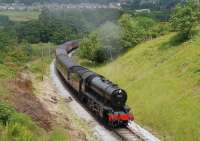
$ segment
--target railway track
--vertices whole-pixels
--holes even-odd
[[[128,128],[130,127],[126,127],[122,128],[118,128],[113,130],[114,133],[118,135],[121,139],[121,140],[126,141],[143,141],[140,137],[135,134],[131,129]]]

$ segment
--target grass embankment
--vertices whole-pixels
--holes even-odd
[[[68,131],[62,128],[56,128],[56,127],[49,132],[48,132],[44,129],[40,127],[28,116],[24,114],[16,112],[13,107],[9,106],[10,100],[9,102],[9,98],[12,94],[12,92],[8,88],[13,86],[9,86],[9,81],[11,81],[16,78],[16,74],[21,71],[27,70],[32,72],[34,74],[40,78],[46,73],[50,62],[51,62],[52,58],[49,54],[49,47],[52,48],[55,46],[51,44],[35,44],[33,45],[32,46],[33,50],[32,51],[32,55],[30,58],[30,62],[29,62],[25,64],[21,63],[21,65],[17,65],[13,64],[12,65],[6,64],[0,64],[0,141],[9,141],[13,140],[18,141],[67,141],[69,140],[69,136]],[[43,49],[43,54],[42,52]],[[28,106],[27,109],[28,111]]]
[[[92,67],[92,69],[112,80],[118,84],[128,92],[128,103],[134,111],[136,121],[150,129],[160,134],[164,140],[173,141],[173,140],[180,141],[199,141],[200,129],[200,56],[200,35],[196,35],[192,40],[179,44],[174,41],[176,34],[169,34],[156,39],[142,43],[129,51],[115,61],[102,66]]]
[[[40,12],[38,11],[0,11],[0,15],[4,15],[9,17],[12,21],[25,21],[34,20],[38,19]]]

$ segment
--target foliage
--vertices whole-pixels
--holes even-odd
[[[102,52],[102,51],[101,47],[100,42],[97,37],[97,35],[98,34],[94,33],[92,34],[91,34],[86,38],[83,39],[80,45],[79,54],[79,55],[81,58],[85,58],[91,61],[97,62],[99,63],[104,61],[105,57]],[[104,56],[101,56],[102,55]]]
[[[197,1],[191,0],[189,0],[186,4],[182,5],[177,5],[176,10],[175,8],[174,12],[171,17],[171,24],[174,29],[174,30],[179,32],[183,39],[187,39],[190,38],[191,34],[191,32],[192,28],[196,26],[200,21],[200,5]]]
[[[6,125],[10,120],[12,116],[12,114],[16,111],[14,109],[7,104],[0,101],[0,124],[2,124]]]
[[[1,140],[6,141],[14,140],[17,141],[34,141],[33,134],[29,129],[28,131],[26,127],[21,125],[17,123],[13,124],[9,124],[5,127],[4,128],[2,133],[0,134],[2,134],[0,138]]]
[[[15,45],[16,43],[16,35],[14,30],[7,28],[3,28],[5,29],[0,29],[0,50],[2,51],[6,51],[10,49],[8,48],[12,45]]]
[[[152,37],[155,38],[166,34],[170,32],[171,28],[170,29],[170,24],[167,22],[161,22],[156,24],[152,27],[151,31],[152,29]]]
[[[134,18],[127,14],[125,14],[120,18],[119,22],[122,29],[122,44],[125,49],[130,48],[135,46],[142,41],[146,40],[150,38],[151,40],[152,36],[152,32],[151,29],[154,25],[155,23],[152,19],[145,17],[138,17]]]
[[[16,28],[17,36],[19,41],[26,40],[31,43],[36,43],[40,41],[40,29],[39,31],[40,25],[38,21],[29,21],[27,22],[22,22],[18,24],[16,24]]]

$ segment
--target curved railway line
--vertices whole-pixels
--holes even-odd
[[[153,140],[145,139],[139,135],[137,135],[137,132],[136,132],[127,125],[126,127],[113,128],[111,131],[113,133],[117,136],[118,136],[119,140],[128,141],[154,141],[154,138]],[[60,54],[66,56],[66,55],[68,56],[70,61],[73,61],[72,59],[72,55],[75,48],[76,50],[77,46],[77,42],[74,47],[72,46],[70,46],[66,49],[68,49],[67,52],[63,51],[67,48],[65,46],[66,42],[65,44],[58,46],[60,47],[57,47],[61,49],[56,51],[58,52],[55,53]],[[71,66],[71,62],[69,63]],[[58,59],[57,57],[56,59]],[[157,141],[156,139],[155,141]]]

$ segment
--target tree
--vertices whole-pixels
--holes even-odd
[[[200,21],[200,6],[198,2],[193,0],[189,0],[189,1],[182,5],[177,5],[172,15],[171,16],[170,22],[172,27],[175,30],[173,31],[178,31],[182,37],[182,39],[189,39],[191,36],[191,32],[192,28],[194,28]]]
[[[145,17],[132,17],[131,15],[125,14],[120,18],[119,22],[122,30],[122,39],[121,39],[124,49],[133,47],[137,45],[139,43],[144,40],[146,40],[152,37],[151,32],[151,28],[154,24],[154,21],[152,19]]]
[[[31,43],[36,43],[40,42],[40,23],[37,21],[29,21],[27,22],[23,22],[16,25],[16,30],[19,41],[26,40]]]
[[[99,41],[96,33],[93,33],[88,36],[88,37],[83,39],[80,45],[79,52],[79,56],[82,58],[84,58],[96,63],[101,63],[105,61],[106,59],[105,51],[101,44],[100,45],[100,41]]]
[[[13,48],[16,44],[16,34],[14,30],[10,27],[7,28],[1,29],[0,30],[0,52],[8,51],[11,47],[12,46]]]

